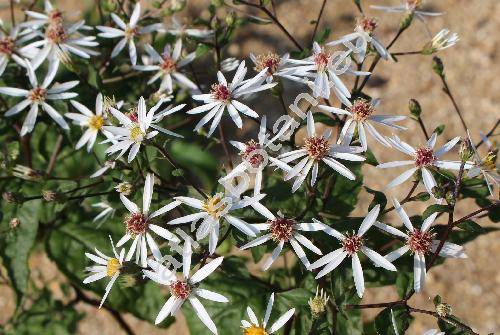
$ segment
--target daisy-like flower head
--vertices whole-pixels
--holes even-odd
[[[358,63],[362,62],[370,50],[371,45],[383,59],[388,60],[390,55],[387,50],[374,34],[374,32],[378,25],[378,21],[372,17],[360,16],[356,21],[355,32],[346,35],[337,40],[327,43],[327,45],[332,46],[343,44],[347,46],[352,52]]]
[[[238,199],[233,196],[227,195],[223,193],[217,193],[204,200],[183,196],[174,198],[179,201],[199,211],[198,212],[174,219],[167,224],[174,225],[184,223],[196,223],[201,220],[201,222],[196,232],[196,237],[198,241],[209,236],[209,250],[210,254],[214,254],[218,242],[221,220],[225,221],[248,236],[255,237],[259,230],[255,226],[244,221],[231,214],[232,211],[250,206],[263,215],[267,209],[258,202],[265,197],[265,194],[260,194],[253,197],[246,197],[243,199]]]
[[[125,207],[129,210],[130,214],[126,217],[124,222],[126,233],[116,245],[120,247],[130,240],[134,240],[125,259],[128,261],[132,259],[135,252],[135,261],[143,267],[147,267],[147,248],[149,248],[156,259],[161,259],[161,254],[159,249],[151,234],[151,231],[167,240],[177,243],[181,241],[172,233],[166,229],[153,223],[153,219],[171,210],[179,205],[180,201],[173,201],[157,210],[150,213],[150,205],[153,194],[154,178],[153,174],[148,174],[146,177],[143,195],[143,205],[141,209],[121,193],[120,198]]]
[[[295,307],[289,310],[281,316],[269,327],[267,326],[269,321],[273,306],[274,302],[274,293],[272,293],[270,297],[268,302],[263,320],[260,323],[256,315],[250,306],[247,307],[247,313],[250,321],[245,320],[241,320],[242,327],[244,335],[269,335],[274,333],[284,326],[288,322],[295,312]]]
[[[243,60],[238,67],[231,83],[228,83],[224,75],[220,70],[217,74],[218,83],[213,84],[209,94],[194,95],[192,99],[204,102],[206,104],[192,109],[187,112],[189,114],[197,114],[209,111],[197,124],[194,131],[198,131],[202,127],[208,122],[213,119],[208,133],[208,137],[212,134],[219,123],[226,108],[237,127],[242,129],[242,121],[239,112],[253,118],[259,118],[258,114],[248,106],[238,101],[238,98],[274,87],[277,83],[271,83],[263,84],[266,79],[267,68],[265,68],[252,78],[244,80],[247,69]]]
[[[183,253],[183,272],[179,276],[174,272],[157,261],[150,259],[148,263],[152,270],[143,270],[144,275],[159,284],[167,286],[169,288],[171,295],[159,312],[154,323],[158,324],[169,316],[174,316],[184,303],[188,300],[200,319],[213,334],[217,334],[217,328],[204,307],[198,298],[201,298],[217,302],[227,303],[228,299],[219,293],[199,288],[200,282],[206,278],[218,268],[223,261],[223,257],[218,257],[200,268],[190,277],[191,257],[190,249],[185,247]]]
[[[113,251],[114,257],[107,256],[95,248],[95,254],[85,252],[86,257],[98,264],[86,268],[87,271],[93,273],[93,274],[84,279],[83,283],[86,284],[108,277],[110,279],[105,289],[105,293],[101,300],[99,308],[102,306],[108,295],[114,283],[120,274],[121,270],[124,265],[124,260],[125,250],[121,249],[120,253],[117,253],[113,241],[109,235]]]
[[[365,158],[356,154],[364,150],[360,147],[355,147],[340,145],[330,144],[330,131],[320,137],[316,133],[313,116],[310,110],[307,115],[307,136],[304,141],[304,146],[300,149],[288,152],[277,157],[281,162],[288,163],[300,159],[300,160],[285,176],[285,180],[295,179],[291,192],[295,192],[302,184],[312,169],[311,182],[311,186],[314,186],[317,178],[319,167],[319,162],[321,161],[343,176],[351,180],[355,180],[355,175],[346,167],[336,159],[341,159],[351,161],[364,161]]]
[[[365,289],[362,269],[358,254],[360,252],[367,256],[374,264],[390,271],[396,271],[395,266],[378,253],[365,245],[365,240],[363,236],[375,222],[378,216],[381,207],[377,204],[367,215],[362,222],[357,232],[354,232],[350,235],[345,235],[330,227],[326,227],[323,231],[328,234],[338,239],[341,243],[341,247],[324,256],[311,265],[309,269],[312,270],[323,266],[323,269],[317,274],[316,279],[320,278],[332,271],[348,256],[352,258],[352,265],[353,275],[358,296],[362,297]]]
[[[350,105],[348,98],[350,98],[350,92],[337,75],[332,63],[333,55],[324,48],[320,46],[317,42],[313,42],[313,55],[301,60],[289,59],[288,63],[296,65],[294,67],[290,67],[288,71],[284,71],[286,75],[285,78],[292,79],[298,77],[302,77],[306,83],[312,87],[313,95],[317,97],[321,97],[328,99],[330,95],[330,88],[332,88],[333,92],[341,101],[347,105]]]
[[[270,83],[274,80],[274,76],[278,76],[296,80],[291,76],[294,71],[292,65],[289,61],[289,55],[288,53],[281,56],[275,53],[269,52],[265,54],[254,55],[252,52],[249,56],[254,64],[254,71],[260,72],[265,69],[267,69],[266,76],[267,74],[266,82]]]
[[[21,25],[42,39],[29,44],[24,48],[32,48],[30,47],[40,48],[38,52],[32,59],[32,65],[36,70],[47,58],[52,62],[57,62],[70,63],[70,53],[85,59],[87,59],[100,53],[88,48],[98,46],[98,42],[95,41],[95,36],[85,36],[79,31],[90,29],[83,20],[73,24],[65,24],[62,12],[52,6],[50,2],[45,0],[45,13],[41,13],[30,11],[26,11],[26,15],[34,19],[21,24]],[[43,27],[43,31],[39,30]]]
[[[461,161],[447,161],[441,160],[442,156],[453,148],[460,140],[459,136],[454,138],[438,149],[434,150],[437,134],[433,133],[426,144],[416,149],[412,147],[407,143],[402,141],[395,135],[391,138],[387,138],[392,147],[410,156],[411,160],[389,162],[380,164],[376,168],[388,168],[409,165],[415,165],[397,177],[388,184],[385,188],[391,188],[400,184],[409,179],[416,171],[421,170],[424,185],[428,193],[433,197],[432,190],[437,184],[433,176],[430,171],[435,168],[441,168],[455,170],[459,170],[461,165]],[[464,165],[464,169],[469,170],[473,165],[467,161]]]
[[[370,7],[374,9],[379,10],[390,13],[408,13],[414,15],[419,21],[425,22],[424,19],[425,16],[433,17],[442,15],[442,13],[435,12],[421,11],[420,9],[423,5],[423,0],[401,0],[401,4],[398,6],[389,7],[391,6],[385,6],[371,5]]]
[[[165,101],[163,98],[154,106],[148,112],[144,98],[140,97],[136,111],[134,110],[127,115],[110,106],[110,112],[120,123],[122,127],[110,126],[104,126],[104,130],[108,131],[115,136],[111,141],[117,141],[105,151],[108,155],[120,151],[116,159],[120,157],[130,148],[127,160],[130,162],[134,159],[139,151],[141,145],[144,141],[152,138],[160,132],[171,136],[182,137],[182,136],[159,126],[155,123],[160,122],[163,117],[172,113],[184,107],[184,105],[179,105],[178,107],[171,109],[168,108],[155,115],[156,112]],[[155,130],[150,131],[151,127]]]
[[[244,250],[250,248],[263,244],[271,240],[278,244],[270,256],[265,261],[262,268],[265,272],[273,264],[280,255],[285,243],[289,243],[296,254],[307,269],[310,264],[302,247],[303,246],[318,255],[322,255],[321,250],[316,247],[310,240],[300,233],[302,231],[320,231],[328,227],[318,222],[308,223],[302,223],[296,222],[294,218],[285,217],[280,213],[276,216],[264,207],[258,204],[253,207],[263,214],[267,219],[267,223],[254,225],[261,231],[267,231],[267,233],[244,245],[240,249]]]
[[[439,33],[434,36],[431,41],[424,46],[422,52],[424,54],[432,54],[437,52],[448,48],[455,45],[459,40],[458,33],[452,33],[447,29],[442,29]]]
[[[182,24],[174,17],[172,17],[172,27],[166,30],[166,32],[180,38],[188,37],[197,39],[206,40],[212,38],[214,34],[214,30],[186,28],[188,27]]]
[[[499,172],[500,168],[497,162],[498,149],[487,137],[482,134],[481,135],[483,141],[488,148],[488,152],[486,156],[482,158],[479,154],[476,147],[472,141],[468,131],[468,140],[473,151],[473,160],[474,166],[467,172],[467,177],[472,178],[476,177],[482,174],[487,185],[491,195],[494,196],[494,187],[499,187],[500,183],[500,177]]]
[[[23,123],[20,135],[23,136],[32,131],[36,122],[39,106],[63,129],[68,130],[69,126],[64,119],[48,102],[52,100],[61,100],[75,98],[79,94],[72,92],[65,92],[76,86],[80,82],[76,81],[65,82],[61,84],[57,83],[51,86],[51,84],[57,72],[57,64],[52,63],[49,67],[48,71],[42,83],[40,85],[31,64],[26,60],[25,65],[30,84],[32,86],[31,90],[22,89],[10,87],[0,87],[0,93],[12,96],[23,97],[24,99],[8,110],[5,114],[7,117],[15,115],[23,111],[26,107],[30,106],[29,112]]]
[[[406,119],[406,116],[386,115],[374,115],[376,108],[379,104],[381,100],[377,99],[370,101],[360,98],[353,102],[352,106],[344,109],[323,105],[318,106],[319,109],[332,113],[340,115],[347,115],[347,119],[342,129],[338,144],[342,143],[346,145],[350,144],[354,135],[356,130],[358,134],[363,150],[366,151],[368,146],[366,132],[367,132],[380,143],[386,147],[390,147],[389,143],[376,129],[371,123],[379,124],[400,130],[404,130],[407,129],[394,123]]]
[[[435,220],[438,213],[434,213],[424,220],[420,229],[415,228],[412,224],[407,214],[396,199],[394,197],[393,202],[395,210],[408,231],[405,233],[393,227],[380,222],[376,222],[375,226],[396,236],[404,239],[405,245],[399,248],[385,256],[386,261],[392,262],[408,252],[414,255],[414,288],[416,292],[420,292],[424,288],[426,273],[426,267],[425,256],[436,251],[440,243],[439,240],[434,239],[435,235],[432,231],[431,227]],[[439,254],[441,257],[460,258],[468,258],[462,246],[449,242],[445,242]]]
[[[117,26],[117,28],[102,26],[97,26],[97,29],[101,31],[98,35],[99,37],[108,38],[115,38],[120,37],[121,39],[114,48],[111,54],[111,58],[116,57],[124,48],[128,42],[129,55],[132,65],[136,66],[137,60],[137,52],[135,43],[135,39],[140,37],[140,35],[160,30],[163,25],[159,23],[153,24],[144,27],[140,27],[139,22],[141,11],[141,7],[140,2],[137,2],[130,17],[129,24],[125,23],[119,16],[114,13],[111,13],[111,17]]]
[[[287,128],[283,127],[272,139],[268,139],[266,133],[267,129],[266,127],[267,119],[264,115],[261,120],[257,141],[253,139],[245,143],[237,141],[230,141],[231,144],[240,151],[239,155],[243,161],[234,168],[234,169],[218,181],[223,185],[227,182],[245,173],[255,174],[254,191],[254,195],[260,194],[262,184],[263,170],[270,160],[274,164],[280,164],[280,161],[275,158],[269,156],[266,148],[270,145],[285,132]]]
[[[147,63],[148,64],[135,66],[134,68],[140,71],[156,71],[156,73],[148,82],[149,85],[161,78],[161,83],[158,92],[168,91],[166,93],[173,93],[173,83],[174,79],[179,85],[192,91],[198,91],[197,85],[180,72],[179,71],[180,69],[193,61],[196,56],[195,52],[190,53],[184,57],[181,57],[182,53],[182,40],[178,38],[172,51],[169,44],[166,45],[162,54],[160,55],[151,45],[147,44],[145,46],[146,51],[151,59],[146,59]]]
[[[37,54],[38,49],[30,47],[22,47],[22,43],[34,37],[33,34],[26,35],[20,38],[19,37],[19,27],[13,27],[7,36],[4,31],[0,30],[0,76],[2,75],[6,68],[10,60],[12,60],[22,67],[25,67],[25,58],[31,59]]]
[[[66,113],[65,116],[73,120],[74,124],[87,128],[87,129],[77,143],[75,147],[77,150],[87,144],[87,151],[90,152],[100,131],[108,138],[112,138],[114,136],[108,131],[104,130],[104,126],[106,125],[107,114],[103,113],[104,109],[103,97],[101,93],[99,93],[96,98],[95,109],[95,113],[79,102],[72,100],[70,101],[74,108],[78,110],[81,114],[77,113]]]

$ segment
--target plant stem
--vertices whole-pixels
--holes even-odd
[[[49,161],[49,163],[46,170],[46,174],[50,174],[54,167],[56,162],[57,156],[60,150],[62,143],[63,139],[63,135],[59,134],[57,138],[56,143],[55,145]]]
[[[323,13],[327,0],[323,0],[318,16],[316,20],[313,32],[311,38],[311,44],[312,44],[316,35],[317,31],[321,18],[323,14]]]
[[[450,90],[449,86],[447,82],[444,74],[440,75],[440,76],[443,86],[443,90],[445,93],[450,99],[456,112],[458,115],[465,131],[467,132],[468,128],[463,117],[459,107],[453,95]]]

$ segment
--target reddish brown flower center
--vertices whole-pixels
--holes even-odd
[[[53,9],[48,15],[49,20],[49,24],[57,24],[61,23],[63,18],[62,16],[62,12],[56,9]]]
[[[357,27],[361,28],[363,31],[369,34],[373,33],[373,31],[377,28],[378,24],[377,20],[375,18],[371,17],[362,17],[357,19]]]
[[[363,121],[367,119],[374,111],[375,110],[372,104],[366,100],[364,99],[359,99],[354,102],[354,103],[350,110],[353,115],[353,118],[358,121]]]
[[[326,139],[322,137],[318,137],[314,136],[315,137],[309,137],[305,139],[305,143],[304,147],[306,150],[309,156],[310,157],[316,160],[320,160],[325,156],[326,156],[328,152],[330,147],[327,140]]]
[[[351,235],[353,236],[346,236],[346,237],[342,242],[342,249],[350,255],[352,255],[358,252],[363,245],[363,241],[362,237],[355,234]]]
[[[0,52],[9,56],[13,53],[15,44],[13,39],[9,37],[5,37],[2,39],[0,39]]]
[[[176,63],[171,57],[163,56],[163,61],[161,65],[160,66],[163,71],[167,73],[170,73],[175,71],[176,69]]]
[[[184,300],[188,298],[191,293],[192,289],[191,285],[189,283],[182,281],[177,280],[170,285],[170,290],[172,295],[176,297]]]
[[[41,102],[45,100],[46,95],[46,91],[44,88],[40,87],[35,87],[37,88],[32,89],[29,94],[27,98],[33,102]]]
[[[68,37],[65,30],[63,26],[60,22],[56,22],[49,25],[45,33],[46,37],[53,43],[59,43],[64,42],[67,38]]]
[[[415,165],[418,167],[424,167],[432,165],[435,162],[436,158],[432,149],[427,147],[421,147],[416,150],[415,159]]]
[[[321,52],[314,55],[314,61],[318,69],[318,71],[324,71],[328,65],[331,55],[328,53],[324,51]]]
[[[127,217],[125,223],[126,229],[128,234],[135,236],[145,233],[148,228],[149,223],[148,222],[147,218],[144,214],[140,213],[133,213]]]
[[[408,236],[409,236],[406,242],[407,245],[413,253],[425,254],[430,252],[434,235],[434,234],[428,231],[424,232],[414,228],[414,232],[409,232]]]
[[[280,63],[280,56],[274,53],[269,53],[267,54],[259,55],[256,57],[255,66],[255,70],[260,72],[261,71],[266,68],[268,69],[267,72],[268,75],[272,75],[273,73],[277,71],[279,63]]]
[[[244,160],[248,162],[252,167],[256,168],[260,166],[264,160],[264,158],[262,154],[261,153],[262,147],[258,143],[253,140],[249,140],[251,141],[247,142],[246,147],[243,151],[240,152],[240,154]]]
[[[213,84],[211,87],[211,93],[214,99],[219,101],[226,102],[230,100],[231,96],[231,94],[227,86],[226,86],[222,84]]]
[[[270,225],[269,229],[273,239],[278,242],[281,241],[288,241],[292,237],[293,231],[293,226],[296,222],[292,219],[281,217],[279,217],[273,220],[267,220]]]

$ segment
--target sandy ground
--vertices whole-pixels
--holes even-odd
[[[500,82],[497,78],[500,71],[498,55],[500,22],[500,0],[428,0],[428,9],[446,13],[446,15],[428,20],[430,31],[435,33],[445,26],[460,35],[460,41],[455,47],[440,54],[445,64],[447,78],[472,134],[488,131],[499,116]],[[481,237],[466,245],[468,260],[452,260],[434,270],[429,274],[426,291],[412,299],[412,305],[432,310],[432,297],[439,293],[444,300],[452,305],[454,312],[481,334],[500,331],[500,319],[497,314],[500,297],[500,273],[492,261],[492,256],[500,253],[500,244],[495,241],[500,236],[496,233]],[[407,114],[407,103],[409,98],[417,98],[422,105],[424,122],[430,131],[440,124],[446,124],[445,139],[463,134],[463,130],[449,100],[441,91],[438,77],[431,72],[431,57],[417,56],[405,56],[397,63],[382,62],[376,69],[376,74],[367,88],[368,94],[384,99],[379,111],[389,114]],[[313,28],[306,23],[315,19],[322,0],[305,1],[277,1],[277,15],[290,32],[304,44],[309,40]],[[277,28],[264,29],[250,25],[235,41],[241,46],[228,49],[232,56],[244,56],[250,52],[285,51],[290,45]],[[355,9],[350,0],[328,0],[320,27],[331,26],[333,31],[331,38],[336,38],[351,31]],[[107,312],[80,304],[78,309],[88,314],[79,325],[79,333],[121,334],[123,332]],[[57,290],[58,284],[62,278],[55,266],[42,254],[34,254],[30,262],[34,277]],[[368,4],[397,4],[397,0],[387,1],[363,1],[367,15],[375,15],[381,19],[377,34],[386,44],[395,35],[399,16],[372,11],[368,8]],[[429,39],[422,24],[416,22],[393,47],[394,51],[415,51]],[[394,177],[396,172],[381,174],[372,167],[366,166],[365,171],[365,185],[378,190]],[[12,310],[12,294],[6,286],[0,286],[0,324],[6,320]],[[126,314],[126,319],[138,334],[164,334],[166,332]],[[367,290],[364,303],[384,301],[396,298],[392,289]],[[401,134],[402,138],[413,144],[421,144],[425,140],[416,123],[408,121],[409,132]],[[408,334],[420,334],[424,330],[435,326],[434,319],[419,315]],[[402,158],[396,152],[375,147],[375,156],[382,162]],[[188,334],[182,314],[173,326],[165,334]],[[463,202],[457,208],[457,218],[475,209],[475,204]],[[360,214],[366,211],[370,197],[364,194],[355,213]],[[190,13],[206,15],[196,9],[206,1],[190,1],[189,7]],[[407,191],[407,187],[399,187],[389,194],[402,198]],[[410,207],[409,211],[422,209],[422,207]],[[366,318],[372,317],[373,313],[367,312]]]

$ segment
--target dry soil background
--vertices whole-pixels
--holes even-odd
[[[500,0],[427,0],[427,9],[446,13],[446,15],[428,20],[429,30],[434,34],[444,26],[460,34],[460,42],[454,47],[439,54],[445,64],[447,78],[472,134],[488,131],[500,115],[498,108],[500,100],[500,66],[498,52],[500,44]],[[468,259],[447,261],[444,265],[433,269],[429,274],[427,287],[423,293],[413,298],[412,304],[421,308],[432,309],[431,297],[438,293],[453,306],[454,312],[481,334],[500,331],[500,320],[498,313],[500,298],[500,274],[497,256],[500,252],[499,233],[494,233],[480,238],[466,245]],[[406,114],[408,98],[417,98],[422,106],[427,127],[430,131],[440,124],[446,124],[444,138],[448,139],[462,133],[462,128],[449,100],[441,91],[438,77],[432,73],[430,57],[418,56],[404,56],[396,63],[381,62],[367,88],[369,94],[383,99],[381,111],[391,114]],[[294,36],[303,44],[309,41],[312,29],[308,22],[315,19],[321,5],[321,0],[283,1],[275,0],[278,17]],[[230,56],[243,57],[250,52],[257,53],[271,51],[285,52],[291,45],[277,28],[248,26],[236,39],[237,46],[229,48]],[[320,27],[332,27],[332,39],[351,32],[356,10],[351,0],[328,0]],[[79,334],[123,334],[121,330],[106,311],[79,304],[78,309],[88,314],[79,325]],[[62,280],[55,267],[43,253],[35,253],[30,261],[33,276],[40,285],[46,284],[63,297],[58,283]],[[399,0],[362,1],[368,15],[375,15],[380,18],[380,27],[377,32],[381,40],[386,43],[394,36],[398,23],[398,15],[382,13],[368,9],[369,4],[395,5]],[[393,47],[394,51],[415,51],[429,39],[422,24],[415,22]],[[126,319],[138,334],[188,334],[182,314],[168,331],[158,329],[127,314]],[[365,185],[371,188],[380,189],[396,175],[396,171],[381,174],[372,167],[365,167]],[[6,320],[12,311],[12,293],[4,285],[0,290],[0,324]],[[364,302],[386,301],[395,297],[395,292],[390,289],[367,290]],[[416,145],[425,141],[415,122],[408,121],[409,131],[400,135],[404,139]],[[434,319],[419,315],[408,334],[418,334],[435,325]],[[201,10],[210,1],[188,1],[188,14],[203,16],[209,14]],[[395,150],[382,150],[376,147],[374,151],[380,162],[401,158]],[[474,210],[476,205],[470,202],[461,204],[457,209],[457,218]],[[358,205],[357,214],[365,213],[370,199],[366,194]],[[391,193],[401,198],[407,192],[407,188],[401,186]],[[59,1],[69,13],[74,7],[74,1]],[[0,9],[7,4],[8,0],[1,0]],[[423,209],[413,206],[409,211]],[[93,2],[86,0],[85,5],[90,6]],[[7,20],[5,9],[1,16]],[[366,318],[374,316],[368,312]],[[249,13],[247,8],[238,6]]]

